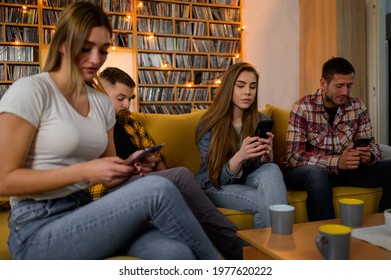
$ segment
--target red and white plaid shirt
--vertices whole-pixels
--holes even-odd
[[[328,122],[329,114],[325,111],[320,88],[316,93],[305,96],[295,103],[290,114],[287,136],[287,162],[289,166],[294,167],[308,165],[314,165],[324,167],[328,173],[338,173],[338,163],[340,155],[345,148],[353,144],[353,141],[358,138],[372,136],[372,129],[368,112],[362,101],[355,97],[350,96],[345,105],[339,106],[332,127]],[[371,141],[371,152],[373,155],[373,159],[372,163],[379,160],[379,149],[374,140]]]

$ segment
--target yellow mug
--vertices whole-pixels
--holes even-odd
[[[349,259],[350,250],[351,228],[347,226],[336,224],[326,224],[319,227],[320,234],[316,237],[315,243],[318,249],[324,259],[331,260],[345,260]]]
[[[363,213],[364,207],[364,201],[359,199],[345,198],[339,200],[340,215],[341,223],[344,225],[352,227],[356,227],[361,226],[362,222]]]

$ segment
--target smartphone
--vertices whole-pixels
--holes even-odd
[[[152,153],[152,154],[160,150],[164,145],[164,143],[157,145],[153,147],[149,147],[147,148],[141,153],[136,157],[131,160],[128,164],[128,165],[132,165],[139,161],[143,160],[148,154]]]
[[[274,124],[274,120],[267,119],[265,120],[260,120],[258,124],[256,129],[255,136],[259,136],[258,137],[267,139],[268,137],[266,133],[271,131]]]
[[[369,145],[373,138],[374,137],[363,137],[365,138],[360,138],[355,140],[353,148],[361,147],[365,147]]]

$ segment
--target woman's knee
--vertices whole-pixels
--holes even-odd
[[[175,185],[171,181],[166,178],[162,176],[154,175],[151,175],[143,177],[131,182],[123,187],[124,192],[128,192],[130,196],[134,196],[136,191],[140,195],[144,194],[146,195],[150,195],[152,194],[161,197],[171,197],[177,195],[178,191]]]
[[[266,163],[268,164],[264,164],[256,170],[249,175],[246,181],[246,185],[252,186],[258,188],[266,188],[269,186],[280,186],[285,189],[285,185],[283,175],[278,165],[277,165],[273,163]]]
[[[280,177],[282,178],[283,176],[280,168],[277,164],[273,163],[266,163],[268,164],[264,164],[265,168],[265,172],[269,172],[272,175],[276,177]]]

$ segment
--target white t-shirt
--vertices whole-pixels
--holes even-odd
[[[43,72],[37,75],[17,80],[4,95],[0,102],[0,113],[6,112],[14,114],[28,121],[38,129],[24,164],[25,168],[42,170],[62,167],[98,158],[105,150],[108,142],[107,131],[115,125],[115,113],[113,105],[108,96],[91,88],[86,86],[90,106],[90,110],[87,117],[82,116],[72,107],[61,93],[47,72]],[[58,190],[27,196],[11,197],[11,205],[22,199],[31,198],[39,200],[63,197],[88,186],[86,182],[81,182]]]

